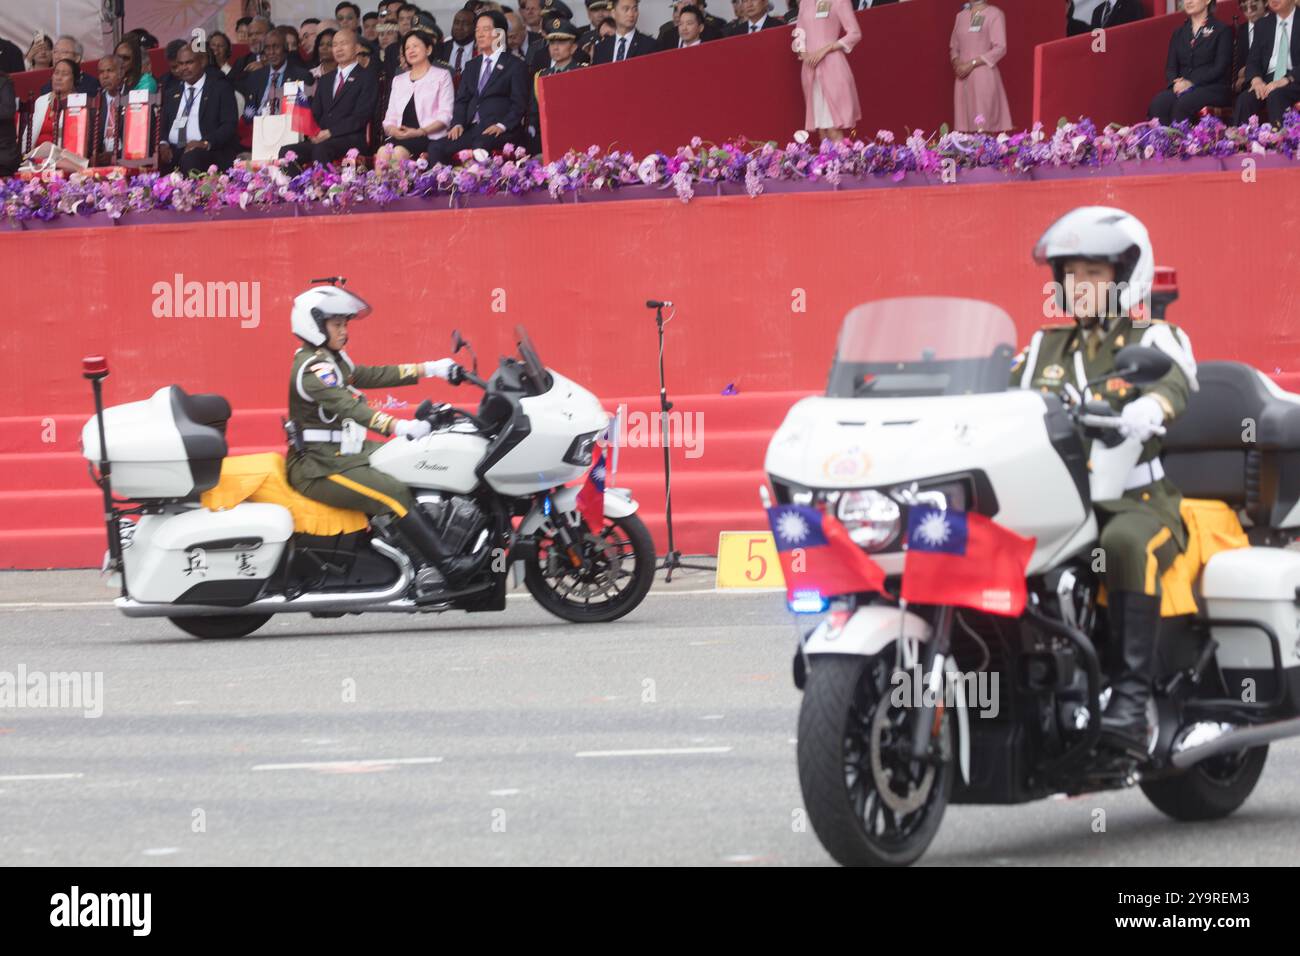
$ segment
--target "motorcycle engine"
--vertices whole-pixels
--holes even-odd
[[[460,496],[422,495],[417,500],[418,505],[431,522],[434,529],[449,550],[457,554],[473,553],[481,546],[487,533],[488,523],[480,508],[470,499]]]

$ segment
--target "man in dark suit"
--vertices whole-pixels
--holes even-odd
[[[612,0],[584,0],[587,12],[588,22],[579,28],[577,42],[580,49],[594,39],[599,40],[599,24],[606,18],[611,16],[612,6]]]
[[[613,18],[615,22],[615,34],[598,41],[595,46],[592,59],[593,65],[623,61],[631,58],[656,52],[656,42],[649,35],[636,30],[639,14],[639,0],[616,0],[613,10]]]
[[[1103,0],[1093,11],[1090,23],[1091,29],[1105,29],[1141,20],[1146,18],[1146,14],[1140,0]]]
[[[1286,111],[1300,100],[1300,83],[1296,82],[1297,69],[1300,65],[1300,39],[1296,14],[1297,0],[1269,0],[1270,13],[1256,23],[1254,38],[1246,62],[1246,88],[1238,97],[1234,122],[1240,124],[1248,122],[1251,116],[1263,113],[1271,124],[1280,125]]]
[[[285,81],[301,82],[309,85],[314,82],[311,72],[296,59],[289,56],[284,34],[277,29],[268,33],[263,43],[263,58],[258,68],[246,71],[237,87],[245,102],[245,117],[250,120],[262,112],[278,112]]]
[[[732,28],[731,36],[738,36],[756,33],[762,30],[776,28],[787,25],[769,13],[769,0],[743,0],[741,7],[743,16],[741,20]]]
[[[27,67],[22,49],[18,45],[0,36],[0,72],[7,73],[18,73],[26,71]]]
[[[159,148],[159,169],[165,173],[175,169],[187,175],[194,170],[206,170],[211,164],[225,170],[233,161],[238,149],[236,136],[238,119],[234,88],[224,78],[206,71],[206,54],[194,51],[188,44],[177,54],[178,83],[163,101],[161,124],[163,135]]]
[[[86,94],[88,101],[100,91],[99,81],[82,67],[84,48],[80,41],[73,37],[65,35],[58,38],[53,47],[53,64],[65,59],[70,59],[81,68],[74,92]],[[40,94],[51,92],[51,83],[47,81],[40,89]]]
[[[661,51],[679,48],[681,38],[677,24],[683,7],[694,6],[701,12],[704,20],[702,33],[699,39],[705,41],[722,38],[727,35],[727,26],[726,22],[706,12],[704,0],[692,3],[692,0],[675,0],[672,7],[673,18],[661,25],[656,38],[657,49]]]
[[[456,75],[461,74],[475,54],[474,41],[475,20],[473,14],[467,9],[463,8],[455,12],[452,20],[450,37],[443,43],[438,57],[448,63]]]
[[[16,97],[13,84],[6,72],[0,71],[0,176],[13,176],[16,172],[20,161],[15,124]]]
[[[1239,7],[1245,21],[1238,25],[1234,58],[1236,73],[1233,84],[1233,93],[1240,93],[1246,86],[1246,64],[1258,21],[1264,16],[1267,11],[1265,0],[1240,0]]]
[[[264,65],[264,46],[266,38],[274,28],[269,18],[262,15],[254,16],[247,27],[249,52],[232,62],[228,79],[237,86],[241,85],[245,74],[255,71]]]
[[[301,162],[333,163],[354,148],[364,154],[368,152],[367,127],[374,117],[378,95],[378,83],[375,71],[363,69],[358,62],[359,42],[351,31],[340,30],[334,35],[331,47],[337,65],[335,70],[323,75],[317,83],[311,106],[312,115],[320,131],[305,141],[282,147],[281,157],[292,151]]]
[[[459,151],[469,149],[497,150],[513,136],[517,136],[528,109],[528,76],[526,64],[507,50],[505,42],[507,22],[503,13],[493,10],[483,10],[475,20],[475,39],[478,55],[464,68],[455,97],[451,127],[444,139],[431,141],[430,157],[438,162],[450,162]]]
[[[95,105],[96,113],[92,145],[92,165],[109,165],[116,148],[122,121],[122,110],[125,104],[123,85],[125,66],[123,60],[112,53],[98,60],[98,75],[102,90]]]

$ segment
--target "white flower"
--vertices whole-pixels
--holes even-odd
[[[795,141],[801,145],[807,143],[809,139],[809,132],[801,129],[794,132],[793,137]]]
[[[651,155],[644,158],[639,165],[637,171],[641,182],[645,184],[651,184],[657,182],[660,178],[660,173],[658,167],[657,156]]]
[[[487,150],[480,148],[473,151],[473,158],[480,163],[485,163],[489,161],[490,155]]]

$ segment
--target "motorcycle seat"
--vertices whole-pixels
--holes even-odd
[[[1169,477],[1187,497],[1220,500],[1244,514],[1255,527],[1276,528],[1300,524],[1300,396],[1285,392],[1248,365],[1232,362],[1207,362],[1198,364],[1199,391],[1193,392],[1186,409],[1170,427],[1163,443],[1163,461]]]
[[[215,511],[230,508],[244,501],[277,504],[287,508],[292,514],[295,532],[321,536],[331,536],[366,530],[369,518],[362,512],[334,507],[302,495],[289,484],[284,456],[278,453],[269,452],[247,455],[226,457],[222,462],[219,480],[215,486],[202,494],[200,501],[204,508]]]

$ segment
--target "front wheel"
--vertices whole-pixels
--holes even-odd
[[[1141,788],[1153,805],[1170,817],[1183,821],[1206,821],[1228,816],[1243,804],[1253,790],[1262,772],[1268,754],[1268,745],[1207,758],[1182,773],[1142,783]]]
[[[640,518],[633,514],[618,518],[605,518],[599,534],[581,528],[581,566],[576,566],[571,556],[557,544],[552,534],[545,533],[538,539],[536,558],[527,562],[525,580],[527,588],[540,605],[556,616],[575,623],[596,623],[613,621],[627,614],[639,605],[651,587],[656,565],[656,556],[651,535]],[[577,536],[580,529],[572,529]]]
[[[244,637],[254,632],[271,619],[271,615],[242,615],[190,616],[168,618],[174,625],[192,636],[204,639],[227,639]]]
[[[919,762],[911,758],[912,727],[918,711],[891,704],[889,682],[893,650],[888,649],[871,659],[853,655],[819,655],[811,661],[799,718],[797,748],[799,778],[808,817],[823,847],[842,865],[900,866],[912,864],[923,854],[939,828],[953,785],[951,713],[935,722],[931,759]]]

